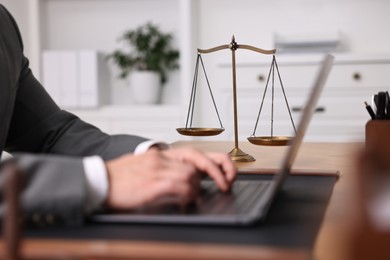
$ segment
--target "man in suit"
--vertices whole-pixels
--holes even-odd
[[[115,209],[129,209],[145,205],[165,195],[177,197],[182,204],[191,201],[196,195],[199,182],[197,173],[204,172],[211,176],[222,191],[227,191],[235,178],[236,172],[232,163],[226,154],[212,153],[205,154],[191,148],[177,149],[167,149],[165,144],[157,143],[137,136],[123,135],[109,136],[93,126],[82,121],[74,115],[62,110],[56,105],[30,71],[28,59],[24,57],[21,37],[15,21],[6,9],[0,4],[0,153],[4,150],[13,154],[14,161],[22,170],[25,183],[22,195],[22,204],[26,222],[38,225],[60,224],[65,225],[77,225],[82,223],[85,215],[103,207]],[[0,182],[4,183],[3,176],[0,176]],[[0,206],[0,214],[4,211]]]

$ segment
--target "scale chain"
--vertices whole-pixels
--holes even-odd
[[[218,110],[216,104],[212,91],[210,85],[207,74],[206,75],[206,71],[204,65],[203,60],[201,56],[202,55],[199,55],[201,63],[203,70],[207,83],[212,100],[215,108],[220,125],[223,130],[224,128],[222,124]]]
[[[200,54],[198,54],[196,61],[194,76],[193,81],[190,100],[187,116],[186,123],[186,128],[188,128],[188,122],[190,117],[191,117],[190,124],[190,129],[192,126],[193,114],[195,99],[196,87],[197,83],[199,59]]]
[[[266,94],[268,87],[269,81],[271,77],[271,72],[272,74],[272,99],[271,118],[271,137],[273,137],[273,123],[274,101],[274,84],[275,66],[278,76],[279,80],[282,90],[286,104],[289,114],[290,119],[295,132],[296,134],[296,128],[293,120],[291,111],[288,102],[287,98],[283,84],[277,64],[275,55],[273,55],[273,58],[270,69],[268,74],[267,81],[262,100],[258,115],[256,121],[255,127],[252,136],[254,137],[256,134],[256,132],[260,116],[264,102]]]
[[[196,94],[197,90],[197,86],[199,66],[199,63],[200,53],[197,61],[196,74],[196,76],[194,84],[194,91],[192,107],[191,114],[190,128],[192,128],[193,119],[195,107]]]
[[[296,133],[296,129],[292,116],[290,108],[288,102],[285,92],[281,77],[279,71],[277,63],[275,58],[274,57],[275,61],[276,68],[278,75],[282,90],[285,100],[287,108],[289,113],[290,119],[294,129],[295,134]]]
[[[259,112],[257,117],[255,126],[252,136],[255,136],[259,120],[260,115],[262,110],[265,98],[268,87],[269,81],[273,66],[274,66],[274,62],[273,60],[268,74],[268,75],[265,89],[263,95],[261,105],[259,109]]]

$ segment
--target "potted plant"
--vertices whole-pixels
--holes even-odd
[[[137,103],[143,104],[148,103],[157,103],[160,95],[161,86],[167,81],[167,73],[171,70],[178,68],[179,51],[172,47],[172,34],[166,33],[162,33],[158,27],[149,22],[135,29],[125,32],[119,40],[125,43],[126,50],[116,50],[108,56],[120,69],[119,77],[124,79],[130,76],[129,81],[133,100]]]

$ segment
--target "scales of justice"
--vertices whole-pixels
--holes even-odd
[[[254,157],[246,153],[239,148],[238,137],[237,95],[236,68],[236,62],[235,53],[237,49],[243,49],[267,55],[272,55],[272,61],[268,75],[262,99],[253,133],[250,137],[247,138],[249,142],[255,145],[280,146],[287,145],[293,137],[285,136],[274,136],[273,132],[274,102],[275,67],[283,94],[292,125],[295,132],[296,130],[282,82],[277,63],[275,57],[276,49],[268,50],[264,50],[250,45],[238,44],[233,35],[231,42],[227,44],[208,49],[198,49],[194,76],[186,123],[185,127],[176,129],[180,134],[188,136],[213,136],[222,133],[225,129],[222,124],[206,72],[201,54],[207,54],[227,49],[230,49],[232,54],[232,67],[233,89],[233,102],[234,124],[234,147],[229,154],[232,160],[236,162],[251,162],[256,161]],[[193,127],[192,123],[194,112],[199,66],[201,64],[208,87],[221,128],[201,127]],[[270,80],[272,81],[271,126],[271,132],[270,136],[256,136],[256,131],[268,87]]]

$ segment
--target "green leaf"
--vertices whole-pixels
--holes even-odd
[[[138,27],[138,28],[126,31],[119,39],[120,42],[124,42],[126,46],[130,48],[131,52],[125,52],[122,50],[115,50],[108,55],[108,59],[112,59],[121,71],[119,77],[124,78],[133,70],[151,70],[156,71],[160,74],[162,83],[165,83],[167,79],[167,75],[168,71],[180,68],[179,67],[179,51],[172,47],[173,34],[166,33],[162,33],[159,28],[159,27],[149,22],[145,24]]]

